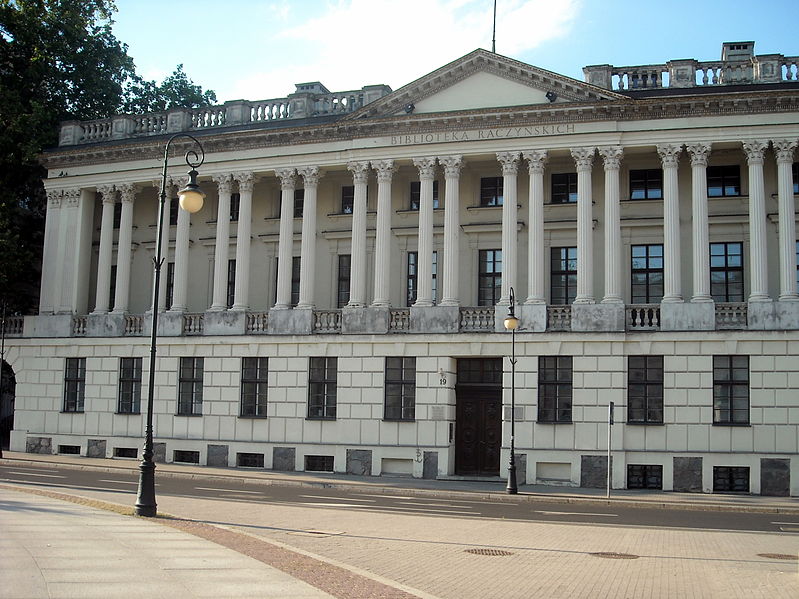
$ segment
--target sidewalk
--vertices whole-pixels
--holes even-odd
[[[249,482],[267,485],[345,488],[351,490],[446,498],[480,497],[498,501],[507,500],[504,481],[446,479],[430,480],[405,477],[368,477],[329,473],[284,472],[239,468],[219,468],[168,463],[158,463],[155,476],[170,476],[224,480],[232,478],[245,479]],[[734,495],[666,492],[661,491],[613,489],[609,500],[604,489],[594,489],[540,485],[520,485],[518,498],[534,501],[543,500],[567,503],[590,502],[604,505],[621,503],[628,506],[672,509],[799,514],[799,497],[773,497],[753,495]],[[37,465],[57,464],[63,467],[82,469],[113,471],[138,469],[139,460],[88,458],[79,456],[34,454],[5,451],[0,463]]]

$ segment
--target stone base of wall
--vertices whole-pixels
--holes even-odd
[[[438,452],[429,451],[425,451],[423,455],[423,479],[436,479],[438,475]]]
[[[153,450],[154,453],[153,458],[154,463],[166,463],[166,443],[154,443]]]
[[[207,447],[207,455],[206,462],[207,466],[216,467],[228,467],[229,463],[228,459],[229,449],[229,445],[221,445],[209,444]]]
[[[52,455],[52,439],[49,437],[27,437],[26,442],[26,453],[43,454]]]
[[[702,467],[702,457],[673,457],[673,490],[676,492],[703,492]]]
[[[273,460],[272,469],[278,471],[292,472],[296,470],[296,449],[292,447],[273,447]]]
[[[87,449],[86,456],[92,458],[106,458],[107,454],[107,441],[99,439],[87,439]]]
[[[784,458],[761,458],[760,462],[761,466],[760,476],[761,486],[760,494],[770,496],[790,496],[790,459]]]
[[[346,460],[346,473],[349,474],[365,476],[371,476],[372,472],[372,450],[363,450],[347,449]]]
[[[586,488],[606,488],[608,471],[607,466],[607,456],[589,455],[581,455],[581,471],[580,486]],[[612,458],[611,460],[611,468],[612,466]]]

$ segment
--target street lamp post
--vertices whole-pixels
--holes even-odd
[[[518,494],[515,459],[515,368],[516,364],[515,349],[515,332],[519,325],[519,321],[515,314],[515,297],[513,288],[511,286],[508,314],[503,323],[506,330],[510,330],[512,335],[511,379],[511,418],[510,453],[508,469],[508,478],[506,490],[508,494]]]
[[[146,426],[143,459],[139,466],[140,474],[135,512],[137,516],[153,517],[157,515],[155,492],[155,464],[153,460],[153,411],[156,364],[158,304],[161,268],[164,260],[162,256],[163,220],[166,202],[167,170],[170,145],[175,139],[183,137],[191,139],[199,151],[192,149],[185,152],[185,161],[190,168],[188,184],[178,192],[180,207],[192,213],[199,211],[202,207],[205,194],[201,191],[197,182],[197,168],[202,165],[205,157],[203,147],[197,139],[185,133],[179,133],[171,137],[167,142],[164,152],[161,187],[159,201],[155,255],[153,259],[154,269],[154,278],[152,302],[152,321]]]

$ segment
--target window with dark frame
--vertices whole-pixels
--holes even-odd
[[[480,180],[480,207],[495,207],[503,205],[504,182],[503,177],[482,177]]]
[[[120,358],[119,373],[119,384],[117,413],[122,414],[140,414],[142,370],[142,358],[127,357]]]
[[[167,266],[166,273],[166,306],[168,310],[171,307],[174,301],[174,284],[175,266],[174,262],[169,262],[165,265]]]
[[[741,195],[740,171],[740,165],[727,165],[723,166],[709,166],[706,171],[707,179],[707,193],[708,197],[733,197]]]
[[[418,252],[408,252],[407,259],[407,281],[406,290],[407,306],[412,306],[415,302],[417,298],[418,286]],[[438,252],[434,251],[432,258],[432,300],[435,305],[437,302],[437,256]]]
[[[573,377],[572,356],[539,356],[538,385],[538,423],[570,423],[572,419],[572,381]]]
[[[354,186],[342,186],[341,191],[341,214],[352,214],[354,209]]]
[[[627,396],[627,423],[632,424],[663,424],[663,356],[641,355],[628,357]]]
[[[67,412],[80,413],[84,411],[85,389],[86,363],[86,358],[66,358],[65,364],[63,412]]]
[[[713,493],[736,492],[749,493],[750,467],[737,466],[713,466]]]
[[[308,419],[336,419],[337,390],[337,357],[311,357],[309,361]]]
[[[202,415],[203,387],[203,371],[204,359],[201,357],[180,357],[179,374],[178,399],[178,408],[177,415],[182,416],[189,416]]]
[[[115,202],[113,209],[113,229],[118,230],[121,226],[121,222],[122,204],[119,202]]]
[[[337,307],[342,308],[348,304],[350,296],[351,257],[350,255],[339,255],[337,269]]]
[[[710,272],[711,294],[715,302],[744,302],[743,246],[742,242],[720,242],[710,244]]]
[[[799,163],[795,162],[792,165],[792,175],[793,191],[794,195],[799,194]]]
[[[577,278],[577,247],[552,247],[551,252],[550,295],[550,304],[555,305],[565,305],[573,303],[576,296]]]
[[[420,210],[421,194],[421,181],[414,181],[410,183],[410,197],[409,210],[416,211]],[[439,208],[439,195],[438,180],[433,180],[433,206],[434,210]]]
[[[167,207],[169,211],[169,226],[175,226],[177,225],[179,210],[179,202],[178,198],[167,199]]]
[[[796,244],[796,253],[797,271],[796,276],[797,288],[799,288],[799,241],[797,241]]]
[[[662,169],[642,169],[640,170],[630,170],[629,174],[630,188],[630,200],[655,199],[662,199],[663,195],[663,174]]]
[[[294,307],[299,303],[300,287],[300,272],[301,258],[295,255],[292,259],[291,288],[291,306]]]
[[[416,357],[387,357],[385,364],[385,391],[384,420],[390,420],[414,421],[415,417],[416,364]]]
[[[304,188],[300,188],[294,190],[294,218],[303,218],[304,200]]]
[[[243,357],[242,363],[240,416],[244,417],[267,418],[268,382],[268,357]]]
[[[240,193],[236,192],[231,194],[230,199],[230,208],[229,215],[230,221],[234,222],[239,220],[240,204]]]
[[[627,489],[662,489],[662,476],[663,466],[652,464],[628,464],[627,469]]]
[[[749,357],[738,355],[713,356],[713,423],[720,425],[745,425],[749,423]]]
[[[551,177],[551,203],[556,204],[576,203],[578,198],[577,185],[577,172],[569,173],[554,173]]]
[[[494,306],[499,300],[501,296],[502,274],[502,253],[501,249],[495,249],[491,250],[479,250],[478,298],[478,306]]]
[[[109,309],[113,310],[115,303],[116,280],[117,278],[117,265],[115,264],[111,266],[110,277],[109,300]]]
[[[227,280],[227,307],[230,308],[234,305],[235,297],[236,262],[236,259],[228,259]]]
[[[631,245],[631,304],[640,304],[658,303],[662,300],[664,285],[663,262],[663,244],[650,244],[648,245]]]

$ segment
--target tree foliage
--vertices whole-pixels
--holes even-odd
[[[122,108],[123,112],[133,114],[162,111],[177,107],[191,108],[210,105],[216,102],[216,94],[210,90],[204,92],[200,86],[195,84],[186,74],[183,69],[183,65],[179,63],[173,73],[159,85],[154,81],[146,81],[138,75],[133,75],[126,85]]]

